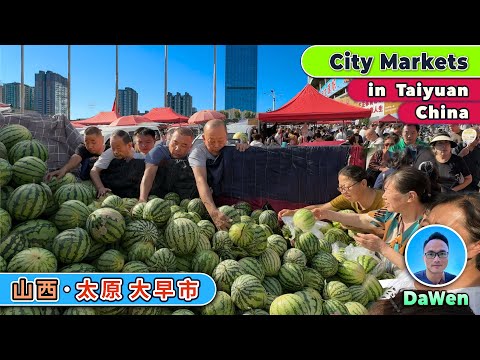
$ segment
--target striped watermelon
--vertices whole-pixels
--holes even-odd
[[[130,261],[126,263],[125,263],[121,271],[121,272],[126,273],[148,273],[149,271],[148,267],[144,262],[138,261]]]
[[[347,309],[349,314],[352,315],[368,315],[368,311],[365,307],[365,306],[358,302],[351,301],[344,304]]]
[[[232,225],[228,232],[230,238],[236,246],[243,248],[247,247],[249,245],[253,242],[254,238],[254,231],[251,225],[239,222]]]
[[[266,300],[267,294],[265,289],[262,285],[260,280],[254,276],[249,274],[244,274],[246,275],[241,275],[235,279],[231,287],[231,297],[235,305],[241,310],[247,310],[253,308],[260,308],[264,307]]]
[[[128,308],[127,307],[115,306],[95,306],[95,311],[97,315],[119,315],[126,314],[128,310]]]
[[[29,241],[29,247],[40,247],[45,249],[50,250],[54,239],[59,233],[59,231],[56,226],[51,222],[46,220],[38,219],[33,220],[29,220],[21,223],[13,228],[11,232],[16,232],[21,233],[24,238]]]
[[[211,275],[216,266],[220,263],[220,259],[218,255],[214,251],[210,250],[204,250],[195,254],[192,260],[192,272],[199,272]]]
[[[0,186],[0,208],[5,209],[6,209],[7,200],[13,192],[14,190],[14,188],[10,186]]]
[[[359,285],[363,283],[366,274],[364,268],[358,262],[346,260],[338,264],[338,270],[336,274],[345,284],[352,285]]]
[[[267,248],[258,258],[258,259],[263,266],[265,270],[265,275],[268,276],[276,276],[278,273],[281,267],[281,260],[279,256],[273,249],[269,248]]]
[[[338,241],[348,244],[350,242],[350,238],[344,230],[340,229],[333,227],[335,228],[329,229],[331,230],[326,231],[324,239],[326,240],[332,244]]]
[[[31,132],[24,126],[17,124],[11,124],[0,128],[0,140],[5,146],[8,152],[16,143],[25,140],[31,140],[32,136]]]
[[[91,247],[92,241],[86,230],[77,227],[77,228],[65,230],[56,236],[53,241],[51,250],[58,260],[64,264],[76,263],[82,261],[87,255]]]
[[[283,294],[283,290],[281,285],[278,279],[274,277],[267,276],[263,279],[262,283],[267,293],[272,295],[279,296]]]
[[[337,299],[329,299],[324,301],[323,306],[323,310],[325,315],[349,315],[348,309],[346,307],[344,303]]]
[[[338,261],[333,255],[320,250],[312,259],[310,264],[311,268],[312,268],[320,272],[320,273],[324,278],[328,278],[336,274],[338,269]]]
[[[125,205],[123,199],[116,195],[112,194],[106,198],[102,201],[101,207],[103,208],[107,207],[108,208],[112,208],[118,211],[123,215],[128,214],[128,210],[125,207]]]
[[[7,200],[6,209],[15,220],[22,221],[34,219],[42,214],[46,207],[47,203],[47,194],[41,185],[35,184],[25,184],[16,188]]]
[[[157,250],[156,250],[154,254],[149,258],[145,262],[150,272],[174,272],[177,270],[176,263],[176,257],[174,253],[170,249],[166,248],[162,248]]]
[[[299,265],[295,263],[291,263],[287,262],[287,263],[282,264],[278,273],[278,279],[281,284],[283,289],[290,292],[300,291],[304,286],[304,279],[303,268]]]
[[[242,222],[240,216],[242,215],[233,207],[228,205],[224,205],[220,207],[219,206],[218,210],[227,216],[227,217],[231,219],[233,224]]]
[[[36,139],[30,140],[24,140],[17,143],[10,149],[8,155],[10,163],[13,164],[20,159],[27,156],[33,156],[38,158],[45,162],[47,161],[49,156],[47,147],[43,143]]]
[[[12,257],[21,251],[29,247],[29,242],[21,233],[11,232],[6,236],[0,239],[0,256],[4,258],[6,261],[10,261]]]
[[[96,269],[94,265],[83,263],[75,263],[66,266],[60,269],[59,272],[72,273],[91,273],[96,272]]]
[[[324,238],[322,238],[318,240],[320,248],[320,250],[324,250],[323,251],[328,253],[332,253],[332,244]]]
[[[255,224],[256,224],[250,216],[245,215],[241,215],[240,218],[240,222],[244,223]]]
[[[47,167],[46,163],[42,160],[36,157],[31,156],[27,156],[20,159],[13,164],[12,169],[12,180],[15,184],[20,185],[34,183],[40,183],[43,179],[47,173]]]
[[[310,231],[314,225],[316,220],[314,215],[311,210],[303,208],[298,210],[294,213],[293,220],[293,224],[304,232]]]
[[[261,281],[263,281],[263,280],[265,276],[265,270],[261,262],[255,258],[251,257],[245,257],[241,259],[238,262],[245,272],[247,274],[253,275]]]
[[[299,237],[295,242],[295,248],[299,249],[305,254],[307,259],[310,260],[320,249],[320,243],[318,238],[312,233],[307,231],[307,232],[302,233]]]
[[[300,296],[303,300],[307,306],[309,310],[309,315],[323,315],[323,301],[322,297],[318,291],[314,289],[306,287],[303,290],[295,292],[294,294]]]
[[[267,239],[267,247],[273,249],[279,256],[283,256],[283,255],[288,248],[288,245],[286,239],[280,235],[276,234],[272,234],[274,235],[270,235]]]
[[[13,174],[13,169],[9,162],[8,161],[4,159],[0,159],[0,187],[1,187],[8,184],[12,178]]]
[[[369,255],[361,255],[357,257],[357,261],[364,269],[366,273],[368,273],[372,270],[378,265],[379,261],[373,257]]]
[[[263,309],[264,309],[268,312],[270,312],[270,307],[272,303],[278,296],[279,295],[268,294],[267,292],[267,300]]]
[[[175,257],[175,266],[177,270],[177,272],[191,272],[192,270],[192,264],[193,254],[189,254],[185,255],[181,255],[183,256],[177,255]]]
[[[270,229],[274,232],[275,232],[279,229],[278,220],[278,216],[276,212],[272,210],[264,210],[260,215],[258,219],[259,223],[259,224],[263,224],[269,226]]]
[[[382,286],[376,277],[371,274],[367,274],[364,281],[362,284],[363,288],[364,287],[368,294],[368,298],[369,302],[375,301],[383,294],[383,290]]]
[[[108,249],[108,245],[103,243],[99,243],[94,241],[92,241],[91,247],[87,255],[83,260],[85,262],[90,262],[97,259],[100,255]]]
[[[131,210],[131,214],[133,219],[136,220],[142,220],[143,218],[143,214],[144,208],[146,204],[145,202],[139,202],[141,203],[137,203]]]
[[[223,291],[217,291],[217,292],[213,300],[209,303],[201,308],[201,315],[235,315],[235,306],[233,300],[229,294]]]
[[[265,231],[267,238],[275,233],[273,231],[267,224],[259,224],[260,227]]]
[[[210,221],[208,220],[202,220],[197,223],[197,224],[199,228],[200,232],[206,235],[208,239],[212,239],[212,238],[216,231],[215,225]]]
[[[259,224],[259,218],[263,210],[259,209],[252,211],[250,215],[251,219],[256,223]]]
[[[168,246],[174,253],[180,255],[184,255],[193,253],[197,244],[200,235],[200,231],[196,223],[188,219],[184,218],[180,218],[172,221],[167,227],[165,231],[165,239]]]
[[[57,259],[53,253],[45,249],[36,247],[32,247],[21,251],[15,255],[13,257],[8,264],[7,270],[8,272],[33,273],[42,273],[57,272]]]
[[[297,264],[303,268],[306,266],[307,262],[307,258],[304,252],[299,249],[295,248],[290,248],[284,253],[283,258],[283,263],[293,263]]]
[[[212,238],[212,249],[217,252],[223,250],[230,249],[233,245],[233,241],[230,239],[229,234],[227,231],[220,230],[215,233]]]
[[[0,314],[3,315],[42,315],[42,309],[41,307],[19,306],[14,306],[10,307],[5,307],[2,309],[0,309]]]
[[[0,239],[4,237],[5,235],[9,233],[12,225],[12,220],[10,215],[6,210],[2,209],[0,209]]]
[[[177,309],[179,310],[175,310],[171,315],[194,315],[196,314],[192,311],[188,309]]]
[[[171,207],[170,205],[171,216],[177,212],[183,211],[184,212],[186,211],[181,207],[177,205],[172,205]]]
[[[166,224],[171,215],[170,205],[164,200],[159,198],[155,198],[147,202],[144,208],[143,213],[143,219],[146,220],[152,221],[158,226],[162,226]]]
[[[157,315],[157,310],[155,307],[151,306],[147,306],[141,307],[133,306],[128,308],[128,314],[130,315],[134,315],[139,316],[137,315],[144,316]]]
[[[368,305],[369,300],[368,293],[366,289],[361,285],[353,285],[349,287],[349,290],[352,295],[352,297],[351,301],[360,303],[364,306]]]
[[[85,228],[86,223],[87,219],[91,212],[86,205],[82,202],[78,200],[68,200],[60,205],[59,209],[54,216],[53,220],[58,229],[62,231],[65,230],[77,227]]]
[[[50,188],[53,194],[63,185],[75,183],[77,182],[76,176],[71,173],[66,173],[63,177],[59,179],[55,176],[49,179],[49,181],[45,183],[50,187]]]
[[[127,254],[128,261],[139,261],[146,262],[155,252],[155,248],[153,242],[140,241],[133,244],[128,251],[128,256]]]
[[[76,306],[74,307],[69,307],[64,311],[63,315],[97,315],[96,310],[95,312],[95,307],[80,307]]]
[[[205,206],[200,198],[194,198],[188,202],[187,209],[190,213],[190,211],[195,212],[200,215],[200,216],[203,220],[208,214],[207,210]]]
[[[206,235],[202,233],[200,233],[199,239],[197,245],[195,249],[195,253],[197,253],[204,250],[211,250],[211,245],[210,241]]]
[[[92,239],[98,242],[107,244],[119,241],[122,237],[126,228],[125,221],[122,215],[116,210],[109,208],[102,208],[96,210],[89,215],[86,222],[86,228]]]
[[[4,144],[2,143],[4,142],[0,142],[0,159],[3,159],[8,160],[8,152]]]
[[[71,183],[60,186],[57,190],[54,195],[55,200],[59,206],[66,201],[71,200],[78,200],[82,202],[87,206],[93,201],[94,197],[92,194],[91,189],[85,185],[81,183]]]
[[[7,270],[7,262],[1,255],[0,258],[0,273],[2,272],[6,272]]]
[[[244,312],[243,315],[268,315],[270,314],[266,311],[262,309],[251,309]]]
[[[266,249],[268,247],[267,234],[264,229],[264,228],[259,225],[253,223],[248,225],[253,229],[254,236],[253,241],[244,248],[250,256],[258,256],[262,254]]]
[[[192,199],[186,198],[181,200],[179,205],[183,210],[184,211],[188,211],[188,204],[191,200]]]
[[[125,263],[125,257],[119,250],[111,249],[104,252],[95,262],[95,266],[98,271],[103,272],[121,272],[122,269]]]
[[[123,203],[123,208],[125,208],[131,215],[131,211],[134,206],[138,203],[138,199],[134,198],[124,198],[122,199]]]
[[[325,285],[323,292],[323,298],[327,300],[330,299],[336,299],[344,303],[351,301],[352,297],[351,293],[346,285],[339,281],[330,281]]]
[[[325,280],[324,278],[319,271],[316,270],[308,267],[307,267],[303,269],[304,275],[304,283],[305,287],[313,288],[321,293],[323,293],[322,292],[324,288]]]
[[[238,262],[234,260],[228,259],[219,263],[212,273],[212,277],[217,285],[217,290],[224,291],[229,294],[231,293],[231,287],[235,279],[241,275],[245,274],[245,272]]]
[[[270,306],[270,315],[307,315],[310,313],[310,309],[303,299],[298,295],[289,293],[281,295],[274,299]]]
[[[165,200],[169,200],[173,201],[175,205],[179,205],[181,200],[180,197],[180,195],[174,192],[170,192],[166,194],[165,194],[163,198]]]
[[[142,220],[135,220],[126,225],[126,228],[121,239],[121,244],[124,249],[128,252],[133,244],[140,242],[149,242],[153,245],[158,243],[159,232],[156,226],[152,221]]]
[[[249,216],[252,212],[252,208],[250,204],[246,202],[242,201],[233,205],[234,208],[238,211],[239,211],[240,215],[245,215]]]

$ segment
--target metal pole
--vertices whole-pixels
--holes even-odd
[[[67,88],[67,102],[68,100],[67,115],[68,119],[71,120],[70,116],[71,112],[71,88],[70,90],[71,82],[71,45],[68,45],[68,69]]]
[[[276,99],[275,94],[275,90],[272,89],[271,91],[272,95],[272,100],[273,102],[272,107],[272,111],[275,111],[275,101]]]
[[[115,110],[117,115],[119,114],[119,110],[118,91],[118,70],[119,66],[118,61],[118,45],[116,45],[116,79],[115,98],[115,102],[116,106]]]
[[[164,57],[165,55],[164,64],[164,107],[167,107],[167,88],[168,70],[167,72],[168,66],[168,45],[165,45],[165,52]]]
[[[213,80],[213,110],[216,110],[216,45],[214,45],[214,61]]]
[[[20,110],[21,114],[24,114],[25,106],[25,98],[24,79],[24,45],[21,45],[21,78],[20,97]]]

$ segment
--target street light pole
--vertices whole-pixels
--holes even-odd
[[[275,111],[275,102],[276,100],[275,91],[273,88],[271,91],[273,104],[272,105],[272,111]]]

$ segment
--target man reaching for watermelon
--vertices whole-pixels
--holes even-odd
[[[227,216],[218,210],[213,200],[212,191],[209,186],[207,179],[207,163],[216,161],[227,143],[227,129],[223,120],[211,120],[206,123],[204,129],[203,138],[204,142],[195,148],[189,155],[189,163],[192,168],[195,178],[197,189],[201,199],[214,223],[218,230],[228,230],[231,225],[231,219]],[[244,151],[249,147],[248,143],[235,144],[239,151]]]

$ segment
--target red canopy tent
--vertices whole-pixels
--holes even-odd
[[[143,116],[148,119],[147,121],[151,122],[174,123],[178,123],[187,122],[189,118],[177,113],[169,107],[162,108],[154,108]]]
[[[75,122],[76,124],[91,125],[108,125],[110,124],[118,118],[117,114],[113,111],[109,111],[105,112],[101,112],[94,116],[90,118],[82,120],[76,121]]]
[[[394,123],[397,123],[399,120],[395,117],[390,114],[389,114],[376,121],[374,122]]]
[[[149,118],[147,120],[145,116],[135,115],[130,115],[126,116],[123,116],[117,119],[108,125],[113,126],[122,126],[137,125],[137,124],[149,122]]]
[[[343,120],[348,120],[364,118],[370,118],[372,110],[355,106],[344,104],[335,100],[326,97],[322,95],[311,85],[307,84],[300,92],[287,103],[277,110],[258,114],[258,121],[274,123],[298,123],[313,122],[317,123],[318,121],[327,122],[340,122]]]

